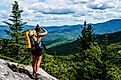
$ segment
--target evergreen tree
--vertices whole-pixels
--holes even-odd
[[[4,30],[12,39],[12,43],[10,44],[15,46],[14,47],[16,55],[18,54],[19,50],[20,47],[19,47],[22,40],[22,36],[23,32],[22,34],[23,26],[23,25],[27,23],[28,22],[23,22],[21,16],[21,12],[22,14],[23,10],[21,10],[20,11],[19,6],[17,1],[14,1],[12,8],[12,12],[11,10],[12,14],[10,16],[9,20],[8,18],[9,22],[5,21],[2,21],[7,24],[9,28],[8,30]]]
[[[9,19],[7,19],[13,23],[11,23],[6,21],[2,21],[7,24],[9,28],[9,30],[5,30],[5,31],[9,36],[10,34],[10,38],[11,36],[14,41],[15,39],[15,41],[18,45],[21,38],[21,34],[23,27],[22,27],[25,23],[26,25],[26,22],[22,22],[21,13],[24,11],[20,10],[19,11],[19,6],[17,1],[14,1],[14,3],[12,9],[12,14],[11,14]]]
[[[91,43],[95,41],[95,39],[93,31],[91,24],[87,25],[86,22],[85,20],[84,25],[85,26],[81,27],[82,29],[80,37],[79,35],[79,39],[81,43],[81,44],[82,48],[81,46],[82,50],[85,50],[89,48]]]

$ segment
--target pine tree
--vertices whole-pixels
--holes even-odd
[[[9,36],[10,34],[10,38],[11,37],[15,40],[18,45],[21,38],[21,33],[23,29],[23,27],[22,27],[25,23],[26,25],[26,22],[22,22],[21,15],[21,13],[24,11],[20,10],[19,11],[19,6],[17,1],[14,1],[14,3],[12,9],[12,14],[11,14],[9,19],[7,19],[13,23],[11,23],[6,21],[2,21],[7,24],[9,28],[9,30],[5,30],[5,31]]]
[[[95,39],[93,31],[93,26],[92,28],[91,24],[87,25],[85,20],[84,25],[84,26],[80,28],[82,28],[81,35],[79,37],[80,43],[81,41],[81,46],[82,50],[85,50],[89,48],[91,43],[95,41]]]
[[[22,45],[20,44],[22,40],[22,36],[23,32],[22,34],[23,26],[24,25],[28,22],[23,22],[21,16],[21,12],[22,14],[23,10],[21,10],[20,11],[19,6],[17,1],[13,1],[15,2],[12,4],[12,12],[11,10],[12,14],[10,16],[9,20],[8,18],[9,22],[5,21],[2,21],[7,24],[9,29],[5,30],[4,31],[10,36],[12,40],[11,45],[14,45],[16,47],[15,50],[16,56],[18,54],[19,50],[19,45]]]

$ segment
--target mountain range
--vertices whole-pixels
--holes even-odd
[[[71,25],[55,26],[48,26],[44,27],[48,30],[48,34],[47,36],[43,38],[43,40],[48,47],[54,46],[57,45],[62,44],[76,40],[81,33],[81,26],[83,26],[83,24],[78,24],[76,25]],[[94,33],[97,34],[113,33],[114,32],[121,31],[121,19],[112,19],[114,20],[110,20],[106,22],[94,24],[91,24],[93,28]],[[4,29],[7,29],[7,26],[3,25],[0,25],[0,38],[9,38],[9,37],[4,31]],[[35,27],[36,26],[29,25],[25,25],[24,30],[30,29],[34,29]],[[88,22],[87,23],[88,25]]]

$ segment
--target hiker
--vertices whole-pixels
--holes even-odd
[[[39,24],[37,24],[36,28],[35,28],[36,34],[32,36],[30,36],[30,42],[31,42],[31,52],[32,52],[32,67],[33,67],[33,76],[37,77],[39,75],[39,68],[42,60],[42,49],[43,48],[41,44],[41,41],[43,36],[47,35],[48,32],[47,31],[46,29],[44,29],[44,28],[39,26]],[[41,31],[43,31],[42,33]],[[32,41],[32,39],[34,40]],[[30,34],[31,35],[31,33]],[[34,41],[34,42],[33,42]]]

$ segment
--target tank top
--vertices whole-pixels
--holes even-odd
[[[37,35],[37,40],[38,46],[42,46],[42,37]]]

